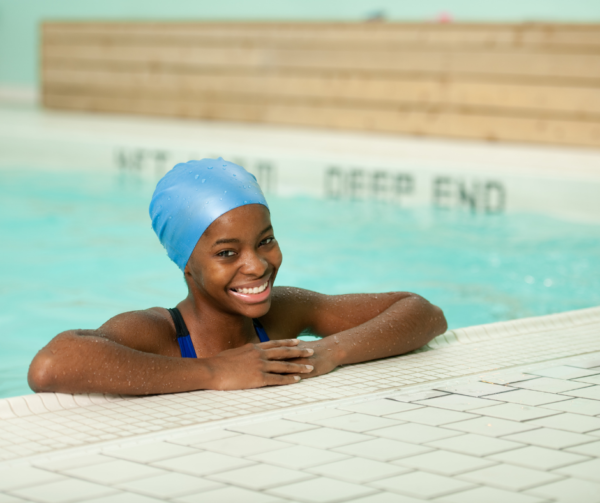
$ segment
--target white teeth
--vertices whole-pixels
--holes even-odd
[[[268,281],[262,285],[258,287],[250,288],[239,288],[234,291],[236,291],[243,294],[248,294],[252,295],[257,294],[262,292],[266,289],[268,285]]]

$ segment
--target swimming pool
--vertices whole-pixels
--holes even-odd
[[[467,212],[426,209],[408,209],[382,202],[269,197],[274,225],[285,259],[277,282],[332,293],[401,290],[416,291],[444,309],[451,328],[600,305],[600,225],[566,222],[543,216],[527,214],[472,214]],[[118,312],[155,306],[173,307],[186,293],[179,269],[169,261],[151,228],[147,210],[154,183],[131,174],[64,173],[30,170],[0,170],[0,285],[0,397],[14,396],[30,392],[25,379],[26,369],[34,353],[58,332],[71,328],[94,328]]]

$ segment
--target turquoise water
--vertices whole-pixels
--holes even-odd
[[[600,225],[585,225],[532,215],[498,216],[428,210],[410,210],[378,203],[269,197],[276,233],[285,257],[277,283],[298,286],[332,294],[365,291],[407,290],[417,292],[443,308],[452,328],[600,305]],[[154,184],[131,177],[81,174],[73,175],[31,171],[0,171],[0,397],[29,393],[25,378],[27,366],[36,351],[58,332],[71,328],[94,328],[118,312],[155,306],[172,307],[186,294],[184,283],[178,268],[169,261],[151,229],[147,208]]]

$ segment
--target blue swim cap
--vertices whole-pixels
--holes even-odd
[[[168,255],[183,271],[195,246],[202,235],[214,220],[232,209],[249,204],[260,204],[269,207],[255,177],[240,166],[219,158],[217,159],[205,159],[178,164],[159,181],[152,198],[149,210],[153,228],[160,241],[167,251]]]

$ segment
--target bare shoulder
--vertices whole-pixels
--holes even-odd
[[[137,350],[157,354],[170,355],[177,346],[175,334],[175,326],[169,313],[165,308],[154,307],[148,309],[128,312],[120,314],[110,319],[95,331],[97,335],[104,337],[117,343]]]

